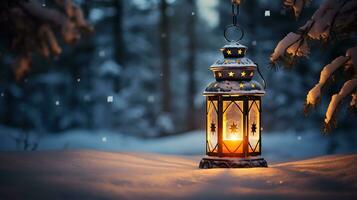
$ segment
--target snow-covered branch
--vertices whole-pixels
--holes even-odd
[[[284,0],[284,2],[283,2],[285,6],[291,8],[294,12],[295,17],[299,17],[305,5],[306,6],[310,4],[311,0]]]
[[[291,67],[295,62],[296,58],[308,56],[310,52],[309,41],[314,40],[319,40],[327,43],[334,39],[340,39],[349,37],[357,32],[357,1],[347,0],[325,0],[321,5],[318,10],[316,10],[311,19],[306,22],[304,26],[300,27],[296,33],[291,32],[278,43],[270,59],[273,66],[279,61],[286,67]],[[357,65],[357,46],[348,50],[345,56],[340,56],[324,67],[321,72],[319,81],[308,93],[306,98],[305,111],[307,112],[309,107],[317,105],[321,97],[322,90],[328,80],[334,73],[338,69],[342,67],[346,70],[350,71],[351,80],[347,81],[339,93],[333,96],[326,113],[325,123],[327,128],[333,123],[337,107],[344,98],[348,95],[352,95],[351,107],[356,109],[356,91],[357,85],[356,81]],[[296,17],[300,15],[301,11],[305,5],[310,2],[307,0],[284,0],[284,5],[293,9]]]
[[[12,37],[8,39],[11,41],[11,50],[19,55],[17,60],[15,63],[15,74],[17,79],[21,78],[30,70],[31,56],[34,53],[38,53],[44,57],[48,58],[50,55],[57,56],[63,51],[59,44],[59,37],[54,33],[60,33],[61,37],[66,44],[73,44],[81,37],[82,33],[87,33],[93,31],[93,27],[88,24],[83,15],[82,10],[78,7],[70,0],[55,0],[54,2],[58,9],[52,8],[49,6],[43,6],[41,1],[35,0],[27,0],[29,1],[16,0],[18,3],[8,4],[13,6],[4,8],[7,14],[5,22],[7,26],[11,26],[7,30]]]

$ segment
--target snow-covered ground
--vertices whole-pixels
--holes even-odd
[[[205,135],[204,131],[196,131],[174,136],[156,139],[142,139],[123,134],[107,131],[97,131],[74,130],[55,135],[53,134],[47,135],[37,138],[30,137],[30,143],[34,140],[38,141],[38,146],[37,150],[70,150],[89,149],[109,151],[142,152],[147,152],[165,154],[194,155],[204,155],[205,151]],[[286,130],[286,132],[270,133],[263,133],[262,138],[262,149],[263,155],[268,162],[289,161],[309,158],[317,156],[326,155],[332,139],[336,148],[335,153],[352,153],[357,152],[357,145],[353,143],[354,139],[350,144],[342,139],[337,132],[333,136],[322,136],[320,132],[304,131],[303,133]],[[2,127],[0,130],[1,139],[0,144],[0,151],[9,150],[17,150],[14,137],[18,137],[19,131]]]
[[[307,160],[269,165],[269,168],[240,169],[215,169],[203,170],[196,168],[201,156],[183,156],[145,153],[127,153],[75,150],[65,151],[9,152],[0,152],[0,199],[100,199],[196,199],[335,199],[357,199],[357,155],[337,155],[321,157]]]

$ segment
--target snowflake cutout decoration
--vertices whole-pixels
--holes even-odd
[[[257,126],[255,122],[253,122],[251,126],[251,131],[253,135],[257,132]]]
[[[216,126],[214,122],[213,121],[210,125],[210,130],[213,134],[213,136],[216,131]]]
[[[233,122],[229,129],[231,130],[231,133],[236,133],[238,128],[237,124],[236,124]]]

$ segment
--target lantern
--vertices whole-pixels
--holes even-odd
[[[257,71],[260,74],[258,66],[245,56],[248,48],[236,42],[231,43],[225,46],[221,50],[225,59],[220,59],[213,64],[210,68],[214,75],[216,81],[208,85],[204,92],[204,96],[206,96],[206,156],[200,161],[199,168],[218,168],[259,167],[267,167],[267,162],[261,156],[262,149],[261,130],[261,112],[262,108],[261,99],[265,92],[263,86],[258,82],[252,79]]]

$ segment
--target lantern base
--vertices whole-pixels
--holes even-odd
[[[247,168],[264,167],[268,167],[267,163],[265,159],[261,157],[241,158],[230,158],[224,157],[226,158],[216,157],[205,157],[204,159],[203,157],[199,164],[199,168],[203,169],[216,168]]]

